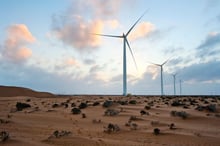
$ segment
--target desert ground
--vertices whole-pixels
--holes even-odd
[[[161,97],[157,96],[131,96],[89,95],[66,96],[58,95],[48,96],[44,94],[46,96],[37,96],[37,94],[25,96],[14,96],[6,97],[6,94],[0,97],[0,145],[9,146],[81,146],[171,146],[220,146],[220,96],[185,96],[179,97],[165,96]]]

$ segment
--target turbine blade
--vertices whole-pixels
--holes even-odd
[[[114,35],[110,35],[100,34],[93,33],[93,35],[97,35],[101,36],[110,37],[123,38],[123,36]]]
[[[168,58],[164,63],[161,64],[161,66],[165,65],[169,60]]]
[[[152,63],[154,62],[150,62],[148,63],[158,66],[162,66],[160,64]]]
[[[133,25],[128,31],[125,36],[128,36],[131,31],[140,20],[148,11],[148,8],[141,16]]]
[[[162,65],[162,66],[168,62],[172,57],[169,57]]]
[[[138,70],[136,61],[132,50],[128,41],[126,37],[124,37],[125,40],[127,45],[128,45],[130,52],[132,56],[133,60],[135,64],[136,69]]]

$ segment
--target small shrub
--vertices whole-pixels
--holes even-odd
[[[206,107],[209,112],[216,112],[217,111],[216,106],[215,104],[211,104],[207,106]]]
[[[119,114],[119,111],[118,111],[114,109],[107,109],[105,112],[105,116],[115,116]]]
[[[101,123],[101,119],[97,120],[98,119],[93,119],[92,122],[96,124],[97,123]]]
[[[117,103],[119,103],[121,105],[128,105],[128,102],[126,101],[117,101]]]
[[[151,121],[151,125],[154,126],[158,126],[159,125],[159,121]]]
[[[143,110],[141,110],[140,113],[142,115],[149,115],[149,113]]]
[[[130,116],[129,121],[134,121],[138,119],[136,116]]]
[[[214,104],[209,104],[211,105],[204,106],[198,105],[195,109],[199,111],[208,110],[206,111],[213,112],[217,112],[216,105]]]
[[[64,107],[67,108],[68,108],[68,103],[65,103]]]
[[[76,105],[77,104],[73,103],[72,102],[71,107],[75,107]]]
[[[129,126],[131,126],[131,130],[137,130],[138,126],[136,123],[133,123]]]
[[[160,133],[160,129],[158,128],[154,128],[154,131],[153,131],[155,135],[159,135]]]
[[[59,104],[56,103],[52,105],[52,108],[56,108],[59,107]]]
[[[172,102],[171,106],[182,106],[183,104],[179,101],[176,100]]]
[[[171,130],[175,129],[175,124],[173,123],[172,122],[169,126],[169,127]]]
[[[53,136],[56,138],[57,138],[70,135],[72,133],[69,131],[62,131],[64,130],[60,131],[57,130],[53,132]]]
[[[184,111],[179,111],[181,112],[175,111],[171,111],[170,115],[171,113],[171,116],[177,117],[176,116],[183,118],[181,119],[185,119],[188,118],[188,114]]]
[[[86,114],[84,113],[82,113],[82,118],[86,118]]]
[[[120,131],[120,129],[118,125],[117,124],[113,124],[109,123],[108,126],[109,127],[104,127],[104,132],[111,133],[112,132],[116,132]]]
[[[82,102],[81,104],[80,102],[79,108],[82,109],[86,108],[88,106],[87,103]]]
[[[147,105],[145,107],[146,110],[150,110],[151,108],[151,106]]]
[[[113,101],[110,101],[108,100],[103,103],[103,107],[107,108],[113,105]]]
[[[93,103],[93,106],[97,106],[101,104],[97,101]]]
[[[71,110],[72,114],[80,114],[81,112],[82,111],[78,108],[74,108]]]
[[[18,111],[22,111],[23,109],[31,107],[32,106],[26,103],[17,102],[16,106],[17,110]]]
[[[137,101],[135,100],[131,100],[130,99],[129,104],[137,104]]]
[[[0,119],[0,124],[6,124],[10,122],[10,121],[2,119]]]
[[[32,100],[30,99],[26,99],[26,102],[30,102]]]
[[[9,133],[5,131],[1,131],[0,134],[0,141],[3,142],[4,142],[9,139]]]

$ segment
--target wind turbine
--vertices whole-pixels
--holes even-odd
[[[182,94],[182,80],[179,80],[180,86],[180,97]]]
[[[173,74],[172,73],[173,78],[174,88],[174,97],[176,94],[176,77],[177,73]]]
[[[164,94],[163,85],[163,66],[167,63],[169,59],[167,60],[161,64],[151,63],[152,64],[160,67],[161,71],[161,96],[165,95]]]
[[[131,48],[127,38],[130,33],[135,26],[145,14],[148,10],[144,12],[141,16],[132,26],[127,32],[126,34],[124,33],[121,35],[114,35],[98,34],[94,34],[96,35],[108,37],[121,38],[123,39],[123,95],[126,96],[127,94],[127,70],[126,55],[126,45],[127,45],[129,49],[131,54],[136,67],[137,69],[137,66],[134,55]]]

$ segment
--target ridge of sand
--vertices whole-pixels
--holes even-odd
[[[0,86],[0,97],[7,97],[22,96],[38,97],[46,97],[55,96],[51,93],[47,92],[42,92],[34,91],[34,90],[22,87],[8,86]]]

